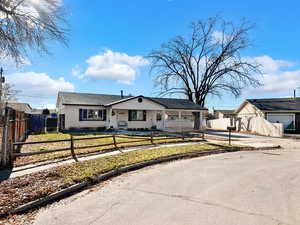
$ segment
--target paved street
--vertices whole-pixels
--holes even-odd
[[[68,224],[79,225],[92,224],[111,225],[171,225],[180,224],[197,225],[201,224],[210,225],[269,225],[300,224],[300,150],[287,150],[271,151],[235,152],[173,162],[147,168],[117,177],[103,185],[96,187],[90,192],[81,193],[42,210],[36,217],[34,225],[63,225]]]

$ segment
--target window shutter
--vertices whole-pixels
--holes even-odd
[[[103,121],[106,121],[107,110],[105,109],[101,112],[103,113],[102,117],[103,115]]]
[[[146,110],[144,110],[143,113],[143,121],[146,121]]]
[[[79,109],[79,121],[82,121],[83,111],[83,109]]]
[[[129,121],[133,120],[131,119],[132,117],[131,118],[132,110],[128,110],[128,121]]]

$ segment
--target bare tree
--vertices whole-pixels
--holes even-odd
[[[33,0],[0,0],[0,43],[1,57],[12,57],[16,62],[20,63],[26,54],[27,50],[34,48],[42,52],[47,52],[46,40],[56,40],[65,44],[67,43],[66,36],[67,29],[65,27],[66,23],[64,19],[64,10],[61,0],[41,0],[37,1]]]
[[[14,85],[9,83],[5,83],[3,86],[2,94],[2,98],[1,99],[2,103],[17,101],[17,94],[18,94],[22,91],[16,90]]]
[[[249,86],[256,86],[260,85],[259,81],[255,78],[255,74],[261,74],[260,69],[260,65],[253,61],[241,56],[241,51],[251,46],[251,42],[249,38],[249,31],[254,27],[242,20],[238,25],[225,21],[219,17],[214,17],[203,21],[196,21],[191,24],[191,35],[186,38],[182,36],[178,36],[161,45],[160,49],[152,51],[148,56],[151,62],[151,71],[155,77],[155,86],[160,88],[159,95],[183,94],[188,99],[201,106],[205,106],[205,101],[208,95],[214,95],[221,96],[224,90],[231,93],[236,97],[240,95],[243,88]],[[199,128],[199,114],[195,113],[195,128]]]

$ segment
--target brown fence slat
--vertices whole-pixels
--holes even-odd
[[[114,145],[113,141],[112,143],[104,144],[94,145],[82,146],[74,147],[75,150],[80,149],[92,148],[101,147],[107,146]]]
[[[112,135],[108,135],[110,136],[104,136],[94,137],[80,138],[73,138],[74,141],[87,140],[91,140],[96,139],[94,140],[98,139],[111,138],[114,136]]]
[[[40,141],[26,142],[15,142],[14,145],[20,145],[35,144],[49,143],[64,142],[70,142],[70,139],[59,139],[57,140]]]
[[[119,145],[122,144],[135,143],[148,141],[152,141],[149,139],[141,139],[143,140],[133,141],[120,142],[116,143]]]
[[[62,148],[60,149],[49,150],[45,150],[38,152],[34,152],[18,153],[13,153],[13,156],[16,157],[20,157],[29,156],[42,154],[51,153],[64,151],[68,151],[71,149],[69,148]]]

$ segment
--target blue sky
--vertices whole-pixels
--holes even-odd
[[[100,1],[92,0],[88,1],[80,0],[63,0],[67,13],[67,19],[70,25],[70,41],[68,47],[55,43],[49,43],[49,48],[51,55],[39,55],[33,52],[28,57],[29,64],[17,69],[13,69],[2,62],[6,72],[7,80],[15,85],[21,92],[18,97],[19,101],[30,103],[33,107],[42,107],[47,104],[55,104],[56,96],[58,90],[95,93],[119,94],[120,90],[124,90],[125,94],[154,96],[155,94],[152,78],[149,74],[149,67],[144,57],[153,49],[157,49],[162,43],[179,34],[185,35],[189,32],[188,27],[190,22],[197,19],[204,19],[217,14],[222,16],[227,20],[238,21],[243,17],[256,24],[255,30],[251,33],[251,37],[254,41],[254,46],[244,52],[244,56],[255,58],[263,65],[265,86],[258,89],[245,90],[243,96],[237,99],[227,94],[220,98],[214,97],[207,100],[207,107],[224,108],[232,108],[237,106],[246,98],[279,97],[291,96],[294,88],[300,86],[300,42],[300,23],[299,16],[300,2],[296,1],[229,1],[169,0],[133,0],[129,1],[119,0]]]

